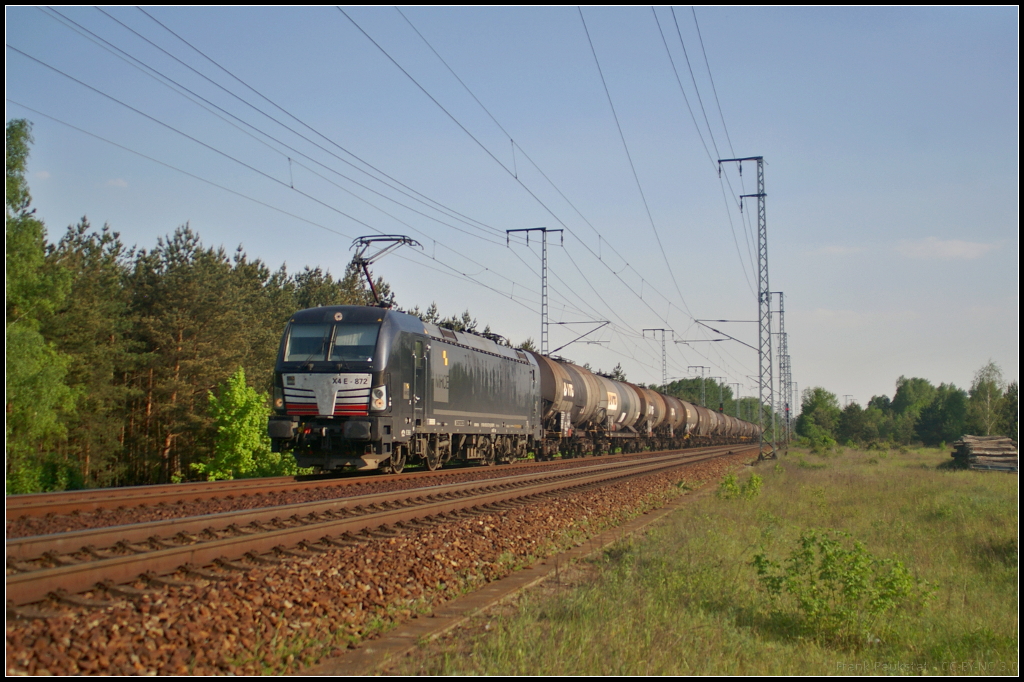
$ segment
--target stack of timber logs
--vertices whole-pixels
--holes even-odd
[[[1008,437],[998,436],[975,436],[965,435],[959,440],[953,443],[955,449],[951,456],[972,469],[995,470],[1013,472],[1018,472],[1018,461],[1017,442]]]

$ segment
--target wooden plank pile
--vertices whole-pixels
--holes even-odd
[[[1018,472],[1018,461],[1017,442],[1010,438],[1002,436],[975,436],[965,435],[959,440],[953,443],[955,449],[951,456],[971,469],[992,470]]]

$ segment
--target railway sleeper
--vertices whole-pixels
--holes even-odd
[[[198,587],[198,584],[190,581],[178,580],[162,576],[158,576],[148,571],[140,577],[149,584],[161,587]]]
[[[228,580],[232,577],[228,574],[227,574],[200,568],[190,565],[186,565],[185,570],[186,574],[210,581],[216,582]]]
[[[147,542],[155,549],[169,549],[178,547],[180,545],[170,542],[168,542],[157,536],[152,536],[147,539]],[[142,551],[138,551],[128,546],[128,543],[118,543],[118,547],[126,550],[132,553],[142,553]]]
[[[280,556],[298,558],[313,558],[318,556],[316,553],[304,550],[287,548],[279,545],[272,550]]]
[[[366,541],[339,539],[328,537],[320,538],[320,543],[337,548],[343,548],[358,547],[367,544]]]
[[[285,560],[277,557],[262,555],[255,552],[247,552],[244,557],[257,564],[277,566],[285,563]]]
[[[115,606],[117,602],[108,600],[89,598],[70,594],[62,589],[58,589],[50,593],[51,597],[60,602],[79,607],[98,609]]]
[[[238,562],[232,561],[222,557],[214,560],[214,564],[220,568],[231,571],[246,573],[255,567]]]
[[[6,568],[13,571],[24,573],[39,570],[39,566],[35,564],[15,560],[13,557],[8,556],[6,562]]]
[[[96,549],[94,545],[86,545],[81,548],[80,552],[86,554],[97,560],[114,558],[118,556],[117,554],[109,551]]]
[[[158,596],[160,592],[153,590],[142,589],[124,585],[115,585],[112,581],[108,580],[97,584],[97,587],[116,597],[121,597],[136,600],[149,596]]]
[[[18,618],[28,620],[50,620],[68,615],[67,613],[58,611],[37,609],[23,607],[7,606],[7,618]]]
[[[42,555],[43,559],[58,567],[65,566],[72,566],[81,564],[86,562],[76,559],[69,555],[63,555],[53,551],[49,551]]]
[[[298,544],[299,548],[305,551],[314,553],[319,554],[327,554],[330,550],[325,548],[316,546],[315,544],[303,541]]]

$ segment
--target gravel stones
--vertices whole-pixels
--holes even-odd
[[[360,542],[308,558],[290,558],[278,565],[253,564],[247,571],[217,569],[225,579],[215,581],[179,576],[192,585],[165,587],[131,600],[101,592],[84,596],[113,601],[113,605],[91,610],[57,602],[40,605],[41,609],[61,612],[60,617],[31,619],[7,616],[7,674],[245,674],[290,673],[358,643],[407,618],[425,616],[436,605],[515,570],[655,506],[676,492],[682,478],[692,487],[720,477],[746,457],[734,456],[689,465],[680,469],[581,492],[551,496],[544,502],[494,511],[447,515],[444,521],[360,536]]]

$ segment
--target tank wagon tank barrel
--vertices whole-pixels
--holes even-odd
[[[532,452],[537,460],[577,457],[616,451],[630,452],[757,440],[759,427],[644,387],[601,376],[563,359],[510,348],[482,336],[440,328],[405,313],[376,307],[326,306],[295,312],[282,336],[274,374],[273,412],[267,427],[274,451],[292,451],[299,465],[326,471],[347,468],[397,473],[409,462],[434,470],[450,461],[476,461],[486,465],[515,461]]]

